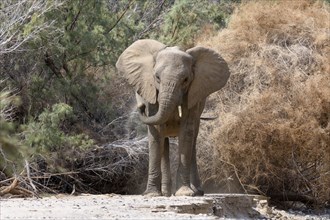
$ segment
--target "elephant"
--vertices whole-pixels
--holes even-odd
[[[169,155],[169,137],[178,137],[179,149],[179,164],[177,172],[175,196],[199,196],[204,195],[197,167],[196,156],[196,143],[200,122],[200,117],[203,111],[207,96],[225,86],[230,74],[228,66],[224,59],[212,49],[199,46],[194,47],[185,51],[176,46],[172,47],[167,46],[160,42],[150,39],[142,39],[134,42],[119,56],[116,66],[118,71],[136,91],[137,108],[141,121],[147,125],[148,129],[149,158],[148,177],[147,185],[144,195],[151,196],[171,196],[171,182]]]

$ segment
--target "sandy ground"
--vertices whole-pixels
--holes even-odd
[[[330,219],[330,215],[325,214],[320,216],[314,215],[305,215],[301,213],[291,213],[282,211],[269,207],[266,199],[260,196],[236,194],[211,194],[201,197],[155,197],[151,198],[138,195],[124,195],[109,194],[105,195],[81,195],[77,196],[59,195],[40,198],[12,198],[8,199],[0,198],[0,220],[11,219],[95,219],[194,219],[255,219],[259,218],[270,219]]]

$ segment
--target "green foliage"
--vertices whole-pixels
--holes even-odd
[[[73,148],[78,147],[83,149],[88,147],[92,145],[93,141],[86,136],[82,134],[76,135],[70,135],[61,130],[61,126],[64,126],[66,120],[69,120],[73,118],[73,109],[69,105],[62,103],[53,105],[51,112],[47,109],[39,116],[37,121],[33,121],[28,124],[24,129],[23,135],[24,137],[24,144],[30,147],[36,148],[37,151],[42,151],[46,152],[50,151],[54,152],[69,147]]]
[[[114,50],[115,47],[122,47],[127,38],[116,38],[116,34],[113,30],[120,14],[124,12],[126,3],[122,3],[120,12],[114,13],[107,7],[105,1],[65,1],[63,5],[56,10],[47,12],[43,18],[46,23],[54,22],[51,27],[54,31],[46,30],[40,33],[39,37],[30,43],[30,47],[37,48],[40,58],[44,60],[44,64],[42,68],[45,74],[33,77],[36,81],[32,81],[32,88],[35,88],[31,95],[35,97],[41,87],[44,92],[44,96],[39,98],[41,104],[44,100],[53,100],[53,104],[60,102],[65,102],[69,104],[74,108],[74,112],[82,117],[83,121],[96,120],[101,120],[94,111],[96,106],[101,106],[104,111],[103,115],[111,116],[111,105],[107,104],[108,107],[103,106],[104,104],[98,102],[102,95],[101,89],[97,81],[92,77],[96,67],[110,65],[114,62],[120,50]],[[31,20],[26,27],[38,25],[39,20]],[[100,77],[104,80],[107,77],[104,75]],[[44,106],[40,106],[38,111],[42,110]],[[103,120],[110,120],[109,116]],[[95,106],[90,104],[95,102]],[[33,86],[34,82],[38,83]],[[92,73],[88,76],[88,72]]]
[[[0,174],[2,171],[5,175],[9,176],[13,175],[16,171],[21,169],[23,165],[23,157],[24,153],[21,150],[25,150],[21,145],[18,140],[14,134],[15,130],[15,125],[12,121],[13,111],[17,105],[19,105],[20,101],[18,97],[11,92],[8,88],[4,88],[0,93]],[[0,81],[0,87],[3,82]]]
[[[229,16],[233,10],[233,3],[238,1],[225,1],[220,3],[212,1],[204,0],[199,1],[195,0],[178,0],[180,1],[175,1],[175,3],[169,12],[165,14],[165,19],[160,31],[160,40],[168,44],[173,45],[179,45],[183,47],[193,47],[195,38],[202,33],[204,27],[208,25],[215,31],[226,26],[228,22]]]

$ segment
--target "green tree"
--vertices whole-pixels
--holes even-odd
[[[66,148],[76,148],[74,147],[85,148],[91,146],[93,142],[88,136],[80,134],[78,135],[70,135],[61,130],[61,126],[63,126],[66,120],[70,121],[73,117],[73,108],[64,103],[60,103],[52,106],[52,110],[50,111],[46,109],[43,113],[39,115],[38,120],[32,122],[28,124],[24,130],[23,134],[24,138],[24,144],[35,149],[40,152],[45,152],[43,153],[58,151],[62,150]]]
[[[35,97],[41,101],[36,101],[39,112],[49,103],[64,102],[72,106],[75,113],[80,115],[83,121],[87,121],[94,120],[98,122],[101,120],[108,120],[111,115],[111,107],[110,102],[104,103],[99,103],[102,95],[102,82],[104,85],[109,78],[107,66],[113,63],[119,52],[124,46],[129,37],[121,37],[121,31],[125,32],[127,30],[115,31],[116,27],[123,18],[130,6],[130,2],[123,2],[117,10],[107,7],[105,1],[82,1],[66,1],[61,7],[56,10],[47,13],[41,18],[48,22],[53,21],[53,27],[54,31],[50,34],[49,30],[40,33],[39,37],[29,42],[29,47],[34,48],[42,61],[42,75],[34,76],[32,79],[31,96]],[[38,23],[41,19],[33,19],[33,15],[31,20],[25,27],[25,33]],[[34,95],[43,90],[43,95]]]
[[[79,123],[83,123],[83,127],[96,131],[122,113],[112,107],[111,77],[115,71],[113,67],[120,53],[136,39],[147,36],[156,26],[160,12],[170,5],[163,1],[140,1],[126,0],[122,1],[104,0],[95,1],[73,0],[61,0],[56,2],[56,6],[52,6],[53,1],[37,1],[37,6],[32,6],[37,9],[39,4],[46,4],[39,10],[30,10],[29,6],[25,5],[27,19],[20,23],[15,30],[10,29],[14,37],[8,40],[9,44],[1,51],[7,51],[14,39],[29,39],[18,45],[21,47],[13,53],[2,54],[1,65],[1,77],[9,79],[7,84],[20,90],[23,104],[18,110],[20,123],[25,123],[36,117],[50,106],[62,102],[72,106],[74,114],[78,116]],[[8,3],[8,13],[16,5]],[[29,0],[23,3],[29,4]],[[21,11],[25,11],[23,5]]]
[[[214,1],[206,0],[177,0],[174,4],[170,10],[164,16],[164,21],[161,25],[158,35],[160,40],[168,44],[173,45],[179,45],[185,48],[194,46],[194,41],[197,36],[202,33],[204,27],[208,25],[215,31],[226,26],[230,15],[233,11],[234,7],[234,3],[239,2],[239,0]]]

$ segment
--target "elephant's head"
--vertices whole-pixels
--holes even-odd
[[[149,116],[142,115],[141,120],[147,124],[164,124],[178,105],[181,105],[184,97],[187,102],[187,107],[190,109],[210,94],[222,88],[226,83],[230,75],[228,67],[225,61],[214,51],[210,49],[202,47],[195,47],[183,52],[177,47],[168,47],[158,41],[152,40],[138,40],[126,49],[119,58],[116,64],[117,69],[122,73],[129,83],[135,87],[137,93],[147,102],[154,104],[158,101],[159,106],[158,111],[155,115]]]

